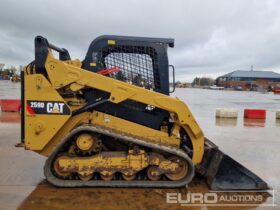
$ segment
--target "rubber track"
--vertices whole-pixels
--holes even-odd
[[[150,143],[142,139],[137,138],[130,136],[126,134],[120,133],[100,127],[95,127],[86,125],[88,126],[81,126],[71,131],[62,141],[56,148],[52,154],[47,158],[44,168],[44,173],[47,180],[52,184],[59,187],[127,187],[164,188],[183,187],[187,185],[193,178],[195,170],[194,166],[191,160],[187,154],[183,151],[181,149],[177,149],[166,146],[160,145],[154,143]],[[186,177],[178,181],[165,181],[135,180],[131,181],[119,180],[103,181],[105,180],[92,180],[88,181],[76,180],[66,180],[60,179],[53,175],[51,168],[52,163],[59,152],[61,147],[70,140],[73,135],[82,131],[99,133],[105,135],[117,138],[122,141],[140,145],[146,147],[163,151],[181,157],[187,161],[189,168],[188,167],[189,172]]]

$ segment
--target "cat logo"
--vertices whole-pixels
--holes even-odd
[[[26,108],[28,113],[32,115],[37,114],[41,114],[60,115],[70,115],[71,113],[71,111],[69,107],[65,102],[61,101],[35,101],[27,100]]]
[[[48,102],[47,105],[47,113],[63,113],[63,109],[65,104],[63,103],[58,103]]]

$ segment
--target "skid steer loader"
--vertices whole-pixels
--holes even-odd
[[[193,180],[195,174],[204,178],[211,189],[217,190],[240,189],[267,189],[267,184],[253,173],[219,150],[217,146],[205,138],[203,133],[186,104],[177,98],[169,96],[170,91],[169,82],[169,71],[173,70],[173,86],[174,84],[174,67],[168,64],[167,47],[174,47],[174,40],[170,39],[114,36],[100,36],[91,43],[85,58],[82,62],[78,60],[72,60],[67,50],[53,45],[45,38],[38,35],[35,39],[35,60],[25,67],[22,73],[22,82],[21,143],[28,149],[48,157],[44,167],[44,173],[47,180],[55,186],[64,187],[159,187],[164,188],[185,186]],[[53,51],[58,51],[59,58],[55,58]]]

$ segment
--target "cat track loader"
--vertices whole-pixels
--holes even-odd
[[[44,173],[48,181],[54,185],[60,187],[156,187],[165,188],[186,186],[197,175],[205,178],[210,188],[216,190],[239,189],[267,189],[267,184],[253,173],[219,150],[219,148],[206,138],[186,104],[179,99],[170,96],[169,77],[169,72],[172,71],[174,84],[174,67],[168,63],[167,48],[174,47],[174,40],[170,39],[114,36],[100,36],[91,43],[83,61],[72,60],[67,50],[53,45],[45,38],[38,35],[35,39],[35,60],[26,66],[22,73],[22,81],[21,142],[26,149],[34,151],[44,156],[48,157],[44,167]],[[54,56],[55,50],[59,55],[59,59]]]

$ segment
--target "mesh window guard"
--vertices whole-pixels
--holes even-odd
[[[159,80],[157,60],[156,52],[153,48],[145,47],[118,46],[110,46],[102,49],[102,54],[103,62],[106,69],[117,67],[119,67],[120,71],[111,75],[117,79],[148,89],[152,89],[159,88]]]

